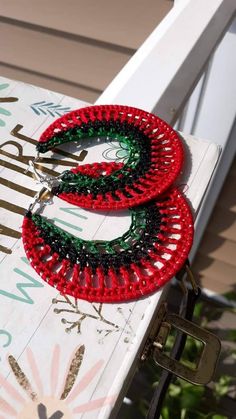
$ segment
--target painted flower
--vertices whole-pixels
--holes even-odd
[[[28,400],[10,383],[6,381],[4,377],[0,374],[0,384],[8,395],[14,400],[14,405],[9,402],[0,396],[0,419],[16,418],[19,419],[69,419],[78,418],[78,415],[92,410],[96,410],[106,405],[112,404],[115,398],[114,396],[100,398],[80,404],[77,397],[87,388],[94,378],[99,372],[104,362],[103,360],[97,361],[81,378],[77,383],[77,378],[83,359],[85,351],[84,345],[79,346],[74,352],[68,364],[61,388],[61,390],[58,382],[59,372],[62,365],[60,346],[56,345],[53,351],[50,367],[50,394],[45,394],[44,386],[40,374],[41,367],[39,368],[33,353],[29,348],[26,351],[28,363],[31,371],[32,379],[37,390],[36,391],[16,360],[11,354],[8,358],[9,364],[17,382],[24,391],[27,396]]]
[[[115,161],[126,163],[129,157],[129,150],[128,146],[125,142],[119,141],[121,142],[113,141],[108,141],[107,143],[109,146],[110,147],[103,152],[103,156],[106,160]]]

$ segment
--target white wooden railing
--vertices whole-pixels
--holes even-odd
[[[174,7],[147,39],[135,54],[98,99],[97,103],[117,103],[135,106],[155,113],[183,132],[189,134],[215,142],[222,147],[221,157],[198,216],[196,224],[195,244],[192,251],[192,257],[195,253],[212,210],[235,153],[236,147],[235,133],[236,87],[235,81],[236,67],[235,53],[236,49],[236,22],[235,18],[236,0],[177,0]]]

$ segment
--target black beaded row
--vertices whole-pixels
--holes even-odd
[[[115,271],[119,272],[119,268],[122,266],[128,267],[132,263],[136,263],[142,258],[148,259],[149,257],[148,253],[150,249],[154,249],[154,243],[158,241],[157,236],[160,230],[161,219],[161,215],[156,205],[150,202],[145,208],[145,226],[141,231],[139,239],[134,243],[127,242],[127,249],[119,249],[113,248],[110,254],[106,249],[106,253],[101,252],[101,248],[98,243],[94,241],[95,252],[91,252],[86,246],[86,241],[80,239],[78,243],[75,236],[67,234],[67,240],[65,241],[62,230],[47,222],[46,219],[37,214],[26,213],[26,216],[32,219],[38,230],[41,238],[43,238],[44,242],[50,246],[51,250],[59,255],[59,260],[68,259],[72,267],[77,262],[82,270],[86,265],[91,267],[94,274],[98,267],[102,267],[106,274],[110,266],[113,267]],[[68,240],[68,235],[70,236]]]

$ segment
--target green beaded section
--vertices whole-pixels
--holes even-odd
[[[53,224],[47,221],[47,219],[38,214],[32,214],[32,220],[36,226],[41,232],[48,237],[49,241],[57,242],[61,249],[70,247],[72,246],[77,252],[84,251],[94,254],[102,255],[102,253],[115,254],[121,249],[127,250],[132,248],[133,244],[139,240],[145,230],[146,224],[146,209],[141,208],[131,211],[131,225],[128,231],[123,234],[122,236],[110,241],[104,241],[94,240],[90,241],[79,238],[65,231]]]
[[[120,198],[114,194],[114,190],[122,190],[124,196],[131,198],[130,194],[126,189],[132,187],[135,181],[140,177],[144,176],[151,164],[151,159],[150,138],[136,126],[126,122],[112,121],[90,121],[81,125],[80,127],[74,127],[56,134],[49,140],[45,143],[41,142],[36,146],[40,152],[45,152],[51,148],[61,144],[87,138],[106,137],[110,140],[112,139],[124,144],[129,152],[128,159],[122,168],[114,171],[110,175],[102,174],[98,178],[80,173],[74,173],[68,170],[64,172],[61,178],[61,182],[55,189],[53,193],[57,195],[64,193],[77,193],[85,195],[92,194],[94,198],[99,194],[105,194],[109,192],[113,195],[115,200],[120,200]],[[139,190],[136,190],[137,193],[143,193]]]
[[[85,135],[84,129],[77,128],[73,128],[63,132],[62,132],[60,136],[53,136],[48,142],[44,143],[38,143],[37,148],[41,153],[45,153],[49,150],[55,147],[65,143],[73,142],[79,139],[103,137],[108,137],[108,140],[115,140],[126,145],[130,151],[129,156],[128,163],[129,167],[133,168],[135,161],[140,159],[140,148],[138,143],[134,139],[124,135],[119,134],[113,127],[105,131],[103,127],[97,130],[93,128],[89,128]]]

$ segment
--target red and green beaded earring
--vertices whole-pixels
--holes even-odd
[[[132,300],[152,293],[160,288],[178,272],[184,264],[187,258],[191,247],[193,236],[193,222],[191,212],[185,199],[177,189],[172,189],[161,197],[146,204],[131,209],[132,222],[128,231],[120,237],[110,241],[87,241],[76,237],[54,225],[44,217],[33,211],[34,205],[31,205],[24,218],[22,236],[26,254],[32,266],[42,279],[62,293],[70,295],[74,297],[96,302],[115,302]]]
[[[58,119],[49,126],[40,137],[37,147],[38,153],[44,153],[58,145],[69,142],[80,141],[85,138],[108,137],[124,143],[130,154],[126,163],[98,163],[83,165],[69,171],[64,172],[60,177],[57,186],[52,189],[53,194],[71,203],[84,208],[103,209],[101,210],[130,208],[144,203],[159,196],[173,184],[180,172],[183,161],[183,147],[181,141],[175,131],[166,123],[154,115],[132,107],[113,105],[100,105],[80,109],[69,113]]]

